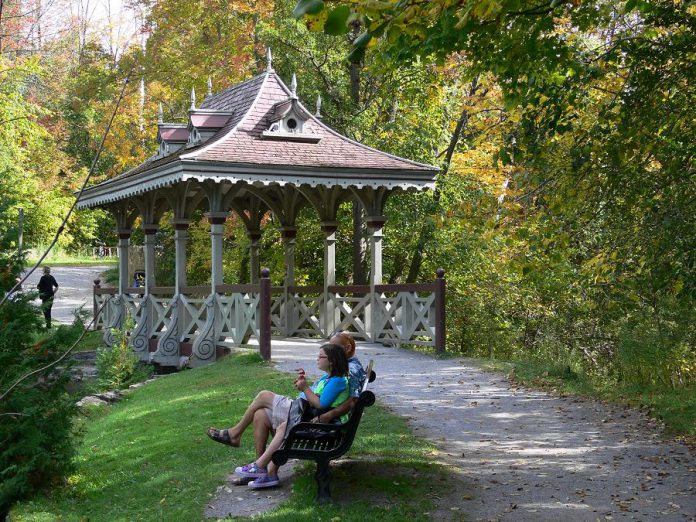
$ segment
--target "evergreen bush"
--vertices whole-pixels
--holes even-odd
[[[0,401],[0,521],[5,520],[10,508],[16,501],[29,496],[40,488],[60,482],[71,469],[74,452],[73,428],[74,402],[66,390],[69,377],[68,364],[35,374],[24,380]],[[36,295],[19,292],[10,297],[0,308],[0,396],[23,376],[56,360],[79,334],[81,325],[77,323],[72,327],[60,327],[51,336],[37,341],[42,320],[40,312],[30,301]],[[12,286],[22,267],[21,259],[0,254],[0,295],[4,295]]]

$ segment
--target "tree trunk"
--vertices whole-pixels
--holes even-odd
[[[469,121],[469,105],[465,105],[462,111],[447,149],[445,157],[445,162],[442,170],[438,177],[434,197],[436,201],[439,201],[441,184],[448,172],[455,149],[460,138]],[[423,224],[421,228],[407,278],[407,283],[412,283],[418,280],[423,259],[423,252],[431,238],[435,230],[431,220],[426,220]],[[469,88],[468,97],[474,96],[479,86],[479,74],[473,80]]]
[[[434,232],[434,228],[430,219],[426,219],[421,228],[419,236],[416,245],[413,257],[410,266],[406,282],[407,284],[414,283],[418,280],[423,259],[423,252],[427,244],[430,240]]]
[[[363,217],[363,208],[358,198],[354,197],[352,203],[353,225],[353,284],[360,285],[367,284],[366,264],[367,250],[367,244],[364,236]]]

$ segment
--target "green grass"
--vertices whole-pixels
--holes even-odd
[[[124,401],[110,407],[97,408],[83,419],[84,433],[76,463],[77,468],[67,485],[16,506],[12,514],[15,521],[67,521],[202,520],[205,506],[212,494],[234,467],[253,460],[252,434],[248,431],[239,450],[210,442],[204,432],[208,425],[228,425],[239,417],[250,400],[262,388],[294,395],[289,377],[272,369],[254,353],[229,357],[211,366],[164,377],[130,393]],[[366,411],[354,446],[349,454],[358,464],[340,466],[333,472],[332,487],[337,503],[320,508],[314,501],[316,490],[311,466],[303,467],[296,478],[290,500],[272,512],[262,516],[261,520],[329,520],[338,516],[341,521],[364,520],[366,511],[375,520],[428,520],[427,512],[433,508],[433,484],[448,479],[443,469],[432,462],[433,447],[411,435],[402,419],[374,406]]]
[[[523,385],[549,390],[563,394],[585,396],[642,408],[652,417],[662,421],[668,434],[696,441],[696,387],[692,386],[680,388],[627,386],[611,382],[597,382],[580,373],[576,373],[564,365],[544,364],[532,361],[508,361],[488,360],[483,362],[483,369],[506,372],[516,382]]]
[[[102,331],[104,330],[98,331],[91,330],[86,332],[83,337],[73,350],[73,353],[94,350],[103,345],[102,337],[104,332]],[[55,328],[49,331],[43,330],[39,331],[35,339],[37,343],[52,336],[55,332]],[[70,346],[65,346],[66,351]]]
[[[48,255],[42,262],[42,265],[54,266],[69,265],[79,265],[83,266],[96,265],[107,265],[117,263],[117,257],[106,257],[96,258],[89,252],[71,253],[55,246]],[[27,264],[33,266],[44,252],[46,247],[39,246],[36,248],[32,249],[27,252]]]
[[[119,271],[118,267],[114,267],[104,271],[102,274],[103,280],[100,286],[118,286],[119,280]]]
[[[93,350],[103,345],[103,339],[104,330],[99,331],[91,330],[87,331],[83,337],[73,350],[73,352],[82,352],[86,351]]]

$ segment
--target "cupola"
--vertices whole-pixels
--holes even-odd
[[[296,94],[297,83],[296,76],[293,74],[291,86],[291,94],[289,98],[275,104],[269,112],[267,118],[269,126],[262,134],[263,138],[317,143],[321,139],[319,135],[309,132],[304,128],[309,116],[300,104]]]

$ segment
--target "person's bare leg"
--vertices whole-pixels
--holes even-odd
[[[253,422],[254,434],[254,439],[257,458],[261,456],[265,451],[268,440],[269,433],[271,432],[271,424],[266,409],[259,409],[254,414]]]
[[[255,398],[249,406],[240,420],[237,424],[227,430],[230,438],[231,445],[235,446],[239,446],[241,442],[241,436],[248,426],[253,422],[254,416],[257,411],[261,411],[265,408],[271,409],[273,405],[273,399],[275,394],[272,392],[264,390],[264,391],[259,392]]]
[[[268,466],[268,475],[277,476],[278,467],[272,463],[272,454],[281,446],[284,439],[287,423],[283,422],[276,430],[275,435],[266,449],[263,453],[255,462],[258,467],[264,467]]]

